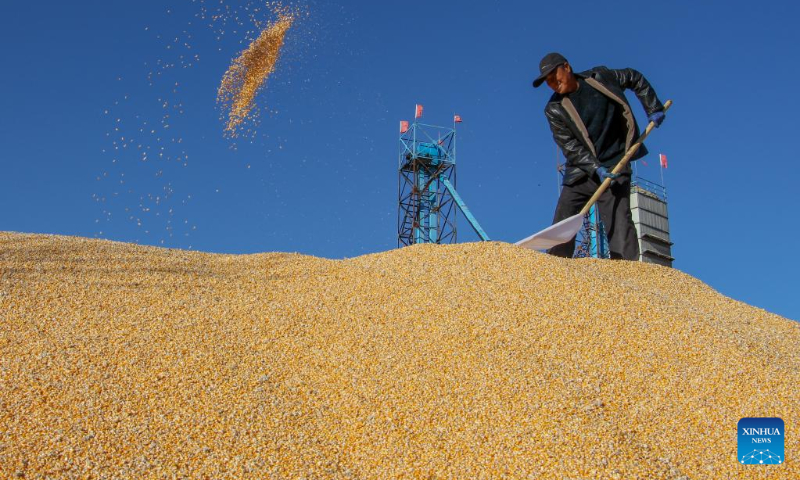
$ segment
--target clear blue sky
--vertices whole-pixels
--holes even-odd
[[[636,68],[645,74],[662,98],[676,101],[664,125],[651,136],[649,167],[639,169],[643,176],[658,179],[656,153],[667,153],[670,164],[665,173],[676,268],[703,280],[727,296],[800,320],[797,190],[797,122],[800,104],[792,86],[798,75],[797,2],[637,2],[562,2],[496,1],[310,1],[297,4],[308,13],[288,34],[284,56],[258,101],[264,110],[255,138],[233,146],[223,137],[215,91],[231,59],[243,48],[244,30],[232,23],[211,28],[198,17],[202,1],[13,2],[5,7],[0,34],[2,49],[0,230],[74,235],[216,252],[242,253],[288,251],[339,259],[396,248],[398,121],[412,118],[415,102],[424,104],[426,122],[448,124],[456,112],[465,120],[459,130],[458,190],[492,239],[513,242],[549,225],[557,197],[555,150],[542,110],[549,91],[530,87],[542,54],[560,50],[578,70],[598,65]],[[461,217],[460,241],[477,239]],[[243,13],[248,2],[226,1],[231,12]],[[149,86],[148,72],[161,72]],[[640,122],[644,115],[633,97]]]

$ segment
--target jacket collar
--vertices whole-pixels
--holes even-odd
[[[582,79],[593,78],[593,74],[594,74],[593,70],[588,70],[583,72],[574,72],[573,74],[577,77]],[[565,96],[554,92],[550,99],[547,103],[562,103],[562,101]]]

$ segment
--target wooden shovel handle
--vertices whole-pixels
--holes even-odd
[[[644,132],[628,150],[624,157],[621,159],[611,173],[618,173],[623,170],[631,158],[639,148],[655,126],[655,122],[650,122]],[[598,189],[579,213],[582,215],[586,215],[594,204],[611,184],[612,179],[608,178],[603,181]],[[664,113],[668,110],[672,104],[672,100],[668,100],[664,105]]]

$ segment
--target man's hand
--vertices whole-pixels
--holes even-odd
[[[619,177],[619,174],[612,173],[608,171],[605,167],[601,166],[597,168],[596,172],[601,182],[608,178],[612,180],[612,182],[617,178]]]
[[[659,112],[655,112],[648,116],[648,121],[650,122],[654,122],[656,128],[658,128],[664,120],[665,119],[665,115],[663,111],[657,111]]]

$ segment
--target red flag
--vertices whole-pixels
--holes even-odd
[[[400,121],[400,133],[402,134],[407,132],[409,128],[409,122],[407,121]]]
[[[423,113],[423,106],[420,104],[416,104],[415,109],[415,119],[420,118],[422,117]]]
[[[663,168],[667,168],[668,165],[667,160],[667,156],[663,154],[659,154],[659,158],[661,167]]]
[[[456,114],[455,116],[454,114],[454,123],[462,123],[462,121],[461,116]]]

